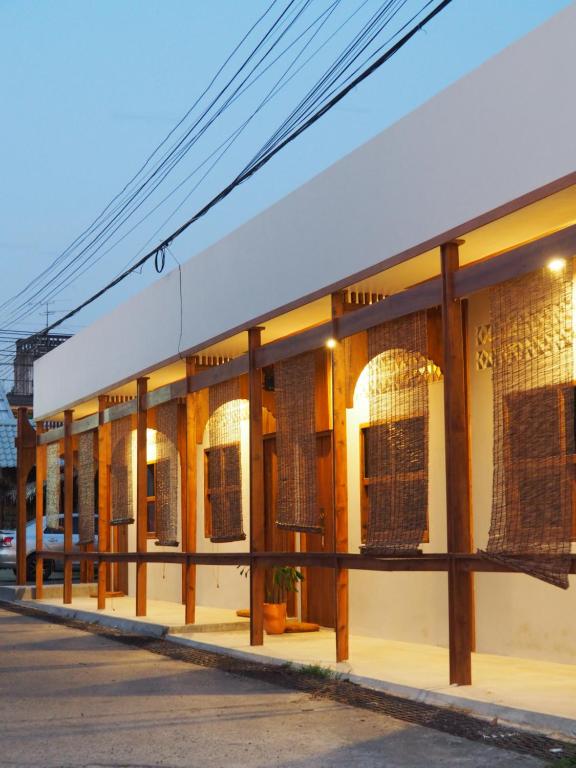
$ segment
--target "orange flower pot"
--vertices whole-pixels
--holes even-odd
[[[264,628],[267,634],[283,634],[286,627],[286,603],[276,604],[264,603],[263,610]]]

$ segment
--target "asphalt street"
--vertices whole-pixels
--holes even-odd
[[[277,766],[284,768],[346,767],[427,768],[507,768],[544,766],[542,761],[391,719],[387,716],[334,703],[258,681],[170,659],[93,634],[0,610],[0,767],[35,766],[65,768],[69,766],[192,767],[223,768]]]

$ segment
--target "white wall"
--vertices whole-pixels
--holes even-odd
[[[576,664],[576,614],[573,595],[576,579],[571,577],[571,590],[563,591],[524,574],[476,574],[475,582],[477,651]],[[350,632],[354,634],[446,646],[448,641],[447,576],[441,573],[378,573],[350,571]],[[471,471],[475,547],[483,548],[487,545],[492,503],[492,374],[490,369],[478,370],[475,363],[477,327],[489,323],[488,292],[483,292],[469,299]],[[429,512],[430,542],[421,546],[424,552],[446,552],[446,518],[443,385],[442,381],[429,384]],[[360,426],[370,421],[366,393],[358,385],[353,408],[347,410],[348,455],[349,552],[358,552],[360,545]],[[249,583],[234,566],[199,566],[197,570],[197,604],[234,609],[249,607]],[[246,541],[215,545],[204,537],[204,451],[209,445],[207,427],[202,445],[197,446],[197,495],[198,521],[197,548],[199,552],[249,551],[249,441],[247,413],[241,423],[241,454],[243,485],[243,512]],[[181,566],[153,564],[148,566],[148,598],[181,602]],[[135,526],[129,526],[129,548],[136,550]],[[130,594],[134,593],[135,565],[130,565]],[[160,550],[150,540],[149,551]]]
[[[571,589],[564,591],[524,574],[482,574],[475,575],[476,636],[478,652],[541,659],[563,663],[576,663],[576,612],[574,608],[575,576],[570,577]],[[350,571],[350,633],[445,646],[448,642],[447,597],[447,575],[437,573],[376,573]],[[476,328],[490,322],[488,291],[472,296],[469,302],[471,473],[475,548],[486,548],[491,518],[493,461],[492,369],[478,370],[476,366]],[[430,430],[429,491],[430,543],[422,546],[424,552],[446,552],[446,514],[444,446],[443,383],[439,382],[429,385]],[[354,407],[347,412],[348,450],[349,539],[351,552],[357,552],[360,545],[360,425],[369,422],[368,399],[357,389]]]
[[[242,490],[242,505],[244,528],[247,540],[227,543],[213,543],[204,536],[204,451],[209,447],[208,432],[208,424],[205,429],[203,445],[197,447],[197,508],[198,512],[197,545],[197,552],[239,552],[249,551],[250,528],[249,523],[249,443],[248,402],[244,401],[246,406],[241,423],[241,437],[240,441],[241,455]],[[249,579],[242,576],[237,566],[199,566],[196,571],[197,575],[197,605],[235,609],[250,608]]]
[[[203,445],[197,445],[197,552],[226,552],[249,551],[249,440],[247,410],[248,403],[244,400],[245,410],[241,423],[241,464],[243,493],[242,498],[245,541],[215,544],[204,536],[204,450],[209,447],[207,426],[205,430]],[[197,566],[196,605],[236,609],[249,607],[249,580],[241,576],[236,566]],[[180,603],[182,594],[182,567],[178,564],[149,563],[147,567],[147,596],[149,600],[159,600]],[[153,539],[148,540],[148,552],[167,552],[182,551],[182,512],[180,479],[182,470],[179,462],[178,473],[178,539],[181,545],[177,548],[156,546]],[[129,594],[134,597],[136,589],[136,566],[132,562],[128,568]],[[136,524],[128,526],[128,551],[136,551]],[[136,431],[132,435],[132,466],[136,467]],[[133,471],[132,479],[134,514],[136,519],[136,477]]]
[[[448,641],[447,575],[443,573],[381,573],[358,571],[350,571],[350,633],[411,642],[419,642],[437,645],[446,645]],[[429,384],[429,520],[430,542],[422,545],[422,552],[446,552],[446,521],[443,382]],[[347,410],[349,529],[349,551],[358,553],[361,541],[360,492],[361,469],[360,464],[360,427],[369,422],[369,401],[360,379],[356,389],[353,408]]]
[[[477,651],[576,664],[576,614],[574,603],[575,576],[570,577],[570,589],[565,591],[523,574],[477,574],[475,578],[476,606]],[[493,447],[492,412],[492,369],[477,370],[475,363],[475,336],[477,327],[489,323],[489,303],[488,292],[483,292],[470,298],[469,332],[471,400],[470,405],[472,468],[472,501],[475,525],[474,532],[476,546],[481,549],[487,545],[491,513],[492,495]]]
[[[576,100],[571,98],[576,60],[576,8],[574,4],[245,225],[185,263],[182,268],[183,326],[181,350],[193,350],[236,327],[245,327],[309,296],[349,282],[349,278],[401,254],[418,252],[466,229],[467,222],[576,170]],[[177,356],[179,335],[178,272],[172,272],[35,363],[35,416],[41,418],[72,406]]]

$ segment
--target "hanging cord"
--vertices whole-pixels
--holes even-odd
[[[159,274],[164,270],[165,264],[165,256],[166,246],[161,246],[154,256],[154,264],[156,272]]]

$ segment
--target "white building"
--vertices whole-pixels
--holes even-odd
[[[161,279],[35,363],[35,419],[64,420],[70,427],[46,432],[39,451],[57,441],[70,458],[78,450],[79,435],[98,433],[100,546],[107,548],[107,516],[136,520],[115,526],[116,550],[140,554],[140,565],[119,566],[116,585],[133,596],[138,591],[138,612],[146,611],[146,599],[188,603],[188,620],[196,605],[226,609],[248,608],[252,586],[252,643],[260,642],[261,569],[253,567],[250,581],[239,576],[233,553],[277,552],[276,563],[293,563],[307,569],[301,596],[289,606],[305,620],[334,628],[339,658],[347,658],[347,634],[451,647],[451,680],[467,682],[470,651],[575,664],[574,559],[565,514],[572,499],[572,304],[566,293],[576,248],[576,104],[572,98],[576,5],[572,5],[233,233],[182,264],[182,299],[176,270]],[[237,515],[241,508],[245,540],[212,542],[218,515]],[[524,569],[527,557],[571,582],[570,590],[512,571],[503,562]],[[162,503],[153,485],[146,491],[147,465],[159,467],[158,450],[173,473]],[[178,546],[155,545],[158,522],[147,502],[177,514],[166,523]],[[400,345],[407,316],[418,314],[425,350]],[[158,419],[174,426],[171,454],[169,442],[148,431],[148,457],[136,447],[148,430],[158,429]],[[109,450],[120,417],[132,419],[127,449]],[[286,422],[293,458],[277,431],[280,408],[297,407]],[[291,391],[290,377],[303,376],[315,350],[312,393],[303,378],[301,392]],[[285,512],[298,532],[277,527],[283,481]],[[313,514],[323,534],[306,532],[299,515]],[[458,318],[464,317],[466,354],[458,347]],[[312,401],[315,438],[302,415]],[[317,445],[313,470],[303,445]],[[239,444],[240,473],[233,453],[220,448]],[[373,554],[360,554],[364,531]],[[101,569],[101,607],[105,604],[105,569]],[[539,448],[542,417],[550,431]],[[551,258],[563,259],[554,273],[546,266]],[[112,492],[102,470],[112,467]],[[450,258],[458,250],[459,266],[453,273]],[[409,421],[417,432],[402,442]],[[177,403],[160,416],[159,403]]]

